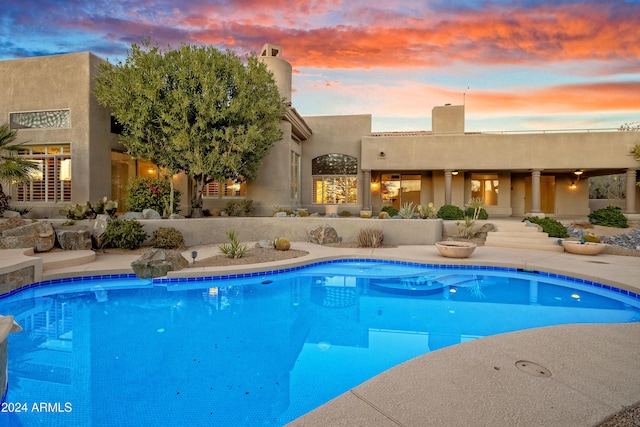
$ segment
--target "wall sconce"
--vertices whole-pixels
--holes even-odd
[[[451,174],[454,176],[457,176],[459,173],[459,171],[457,170],[452,170]]]
[[[577,187],[574,181],[572,181],[569,187],[570,189],[571,190],[575,190]]]
[[[376,181],[372,181],[370,185],[371,186],[371,190],[372,194],[377,195],[378,193],[379,187],[379,183]]]

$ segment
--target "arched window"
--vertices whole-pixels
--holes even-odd
[[[315,157],[312,161],[313,195],[313,204],[357,204],[357,181],[358,161],[355,157],[337,153],[333,153]]]

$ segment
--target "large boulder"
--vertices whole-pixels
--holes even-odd
[[[162,219],[161,215],[156,210],[152,209],[143,209],[142,214],[144,219]]]
[[[105,214],[99,214],[95,218],[91,232],[91,237],[95,248],[102,248],[104,241],[104,234],[106,231],[108,224],[109,216]]]
[[[339,242],[339,237],[337,231],[332,227],[327,224],[323,224],[313,228],[308,231],[310,242],[319,244],[323,245],[326,244],[335,243]]]
[[[123,215],[118,218],[123,219],[129,220],[130,219],[135,219],[137,220],[144,219],[143,213],[141,212],[133,212],[129,211],[131,212],[127,212]]]
[[[19,215],[17,216],[11,216],[4,218],[0,219],[0,233],[6,230],[18,227],[27,224],[27,221],[23,220]]]
[[[91,250],[92,246],[91,232],[88,226],[64,226],[55,230],[57,240],[60,247],[64,250]]]
[[[55,234],[51,223],[44,221],[39,221],[2,231],[0,238],[0,249],[33,248],[35,252],[45,252],[51,250],[55,243]]]
[[[146,251],[137,259],[131,263],[131,265],[136,275],[141,278],[149,278],[164,277],[170,271],[177,271],[188,266],[189,262],[182,255],[179,251],[169,250],[154,248]]]

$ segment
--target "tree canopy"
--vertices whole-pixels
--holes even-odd
[[[193,182],[192,216],[198,216],[202,206],[202,191],[205,184],[215,180],[249,180],[255,178],[261,161],[268,153],[274,142],[281,138],[280,121],[283,113],[284,103],[271,72],[254,54],[245,55],[244,60],[229,50],[223,52],[209,46],[195,46],[184,44],[178,49],[161,50],[146,40],[140,46],[133,44],[124,62],[101,64],[94,91],[99,103],[111,109],[113,117],[124,127],[120,140],[131,156],[153,162],[173,173],[184,172]]]

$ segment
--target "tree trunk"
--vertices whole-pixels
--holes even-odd
[[[201,176],[197,176],[193,178],[193,194],[191,204],[191,218],[199,218],[203,216],[202,211],[203,202],[202,193],[204,185],[204,178]]]
[[[4,213],[4,211],[9,210],[9,204],[8,199],[3,190],[3,188],[1,184],[0,185],[0,214]]]

